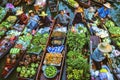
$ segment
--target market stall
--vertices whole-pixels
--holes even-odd
[[[119,80],[120,78],[120,32],[119,23],[114,21],[120,21],[116,16],[120,15],[111,11],[119,12],[119,3],[104,3],[109,1],[107,0],[50,0],[18,0],[20,1],[14,0],[8,0],[13,2],[12,3],[8,3],[5,8],[0,6],[0,64],[1,62],[0,69],[0,80],[105,80],[103,79],[112,80]],[[100,12],[105,8],[106,12],[104,13]],[[110,11],[112,5],[116,7],[112,7],[112,10]],[[108,16],[113,13],[115,15]],[[18,8],[20,7],[20,12]],[[16,14],[19,12],[21,14]],[[114,20],[113,16],[116,18]]]

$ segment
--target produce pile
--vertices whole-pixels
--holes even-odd
[[[14,34],[10,35],[9,34],[4,37],[3,38],[0,43],[0,56],[3,56],[1,55],[6,54],[6,52],[10,50],[11,46],[14,45],[15,42],[17,38],[16,37]]]
[[[66,33],[58,31],[54,31],[52,34],[52,37],[65,37],[66,35]]]
[[[114,73],[117,77],[119,80],[120,70],[120,59],[119,55],[120,57],[120,52],[116,50],[116,51],[113,52],[118,55],[119,56],[117,56],[113,58],[112,59],[112,65],[111,63],[112,67]]]
[[[5,8],[1,7],[0,8],[0,23],[5,16],[7,12],[6,12]]]
[[[44,60],[44,64],[51,65],[56,65],[54,66],[59,65],[60,66],[62,59],[62,54],[60,53],[46,53],[45,59]]]
[[[11,48],[10,53],[11,55],[15,55],[20,53],[20,49],[16,48]]]
[[[108,29],[111,35],[111,37],[115,44],[119,47],[120,47],[120,28],[114,25],[116,24],[112,21],[111,20],[107,20],[105,24],[105,25]]]
[[[87,29],[84,27],[78,27],[78,30],[74,31],[73,32],[73,27],[72,29],[68,31],[67,36],[67,40],[68,50],[66,62],[67,66],[67,80],[89,80],[90,75],[89,71],[89,67],[88,58],[86,58],[87,55],[88,57],[90,53],[89,53],[85,51],[83,51],[84,49],[84,47],[87,43],[88,45],[89,38],[89,34],[87,33]]]
[[[9,16],[6,21],[12,23],[16,23],[14,22],[18,19],[17,18],[16,16]]]
[[[0,33],[0,38],[2,38],[2,35],[3,37],[6,31],[6,29],[1,28]]]
[[[83,48],[83,47],[89,40],[89,35],[88,33],[86,37],[86,32],[82,31],[84,32],[80,33],[75,32],[75,33],[71,31],[70,30],[67,34],[67,40],[68,50],[72,51],[76,51],[81,52]],[[84,31],[84,28],[83,29]]]
[[[26,49],[30,44],[30,43],[32,39],[32,35],[28,33],[26,35],[20,36],[17,42],[16,43],[15,47],[20,48],[22,50]]]
[[[24,56],[23,60],[19,62],[19,66],[17,68],[17,72],[20,74],[18,76],[22,78],[29,78],[27,79],[35,77],[38,67],[40,63],[41,57],[38,55],[28,55],[28,54]]]
[[[32,43],[29,45],[27,52],[28,53],[32,53],[39,54],[43,49],[44,51],[45,47],[49,34],[47,33],[42,34],[38,33],[33,37]]]
[[[11,45],[10,41],[10,37],[9,39],[7,38],[3,38],[3,40],[1,40],[0,45],[0,56],[4,54],[5,51],[6,53],[6,49],[7,51],[10,45]]]
[[[79,4],[74,0],[65,0],[73,7],[74,7]]]
[[[118,47],[120,47],[120,37],[115,37],[117,38],[112,38],[114,42],[115,42]]]
[[[65,37],[52,37],[51,40],[51,44],[55,46],[59,46],[64,44],[65,42]]]
[[[48,78],[54,78],[57,74],[57,68],[54,66],[46,66],[45,70],[44,71],[44,75]]]
[[[0,28],[4,28],[9,29],[11,26],[12,28],[12,26],[17,19],[17,17],[15,16],[9,16],[7,19],[0,24]]]
[[[89,80],[90,75],[89,72],[89,67],[88,60],[82,55],[83,54],[76,51],[69,51],[67,54],[67,61],[66,59],[67,67],[67,80],[81,80],[79,79],[84,80]]]

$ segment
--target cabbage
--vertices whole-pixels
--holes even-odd
[[[35,67],[35,63],[32,63],[31,66],[32,67],[34,68]]]
[[[31,75],[35,75],[36,71],[34,69],[31,73]]]
[[[20,72],[21,70],[21,68],[19,67],[17,67],[17,72]]]
[[[31,71],[29,70],[27,70],[27,74],[30,75]]]
[[[37,68],[39,65],[37,62],[35,66]]]

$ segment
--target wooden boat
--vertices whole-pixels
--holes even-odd
[[[13,64],[6,64],[6,62],[2,72],[2,78],[5,79],[11,74],[18,65],[20,60],[22,59],[25,53],[25,51],[20,51],[19,55],[20,53],[19,58],[17,58],[16,62]],[[10,67],[7,72],[5,69],[6,67]]]
[[[1,56],[0,54],[0,59],[2,59],[10,50],[15,44],[15,43],[17,39],[17,38],[11,43],[9,40],[6,44],[8,45],[6,45],[6,49],[5,50],[3,49],[0,50]],[[0,42],[4,41],[5,39],[4,37]],[[1,42],[0,45],[2,46]]]
[[[35,63],[40,64],[42,55],[42,53],[38,54],[40,55],[35,54],[31,54],[25,53],[25,54],[22,59],[19,63],[19,64],[18,68],[19,67],[24,65],[20,63],[23,62],[25,62],[26,58],[25,59],[26,55],[30,55],[30,57],[33,55],[37,57],[38,56],[41,58],[39,60],[35,60],[38,62],[31,62],[33,63],[37,64]],[[35,80],[37,72],[33,77],[26,78],[24,77],[20,77],[20,73],[18,73],[17,76],[18,76],[18,80]],[[26,67],[30,66],[32,64],[28,64]],[[36,73],[38,70],[38,68],[36,68]],[[37,58],[36,57],[36,59],[37,59]]]
[[[60,0],[46,0],[47,6],[49,7],[51,14],[56,13],[57,14],[58,13],[59,1]]]
[[[54,30],[55,25],[53,25],[53,29],[51,30],[49,38],[44,52],[41,63],[39,67],[38,72],[36,78],[36,80],[52,80],[50,79],[45,77],[44,73],[43,72],[43,68],[44,64],[47,64],[43,62],[45,62],[45,57],[48,52],[47,49],[48,46],[52,46],[51,42],[53,30]],[[51,79],[54,80],[61,80],[61,78],[63,71],[65,58],[66,50],[67,52],[66,45],[65,47],[61,54],[62,54],[63,57],[62,58],[61,65],[55,67],[58,69],[59,73],[57,73],[57,75],[53,78]]]
[[[8,28],[3,28],[5,32],[4,35],[0,36],[0,39],[4,37],[5,35],[6,37],[6,33],[9,29],[10,31],[14,25],[19,21],[17,20]],[[7,18],[9,17],[8,13],[7,15],[4,19],[4,21],[8,19]],[[1,24],[2,24],[2,23],[1,22]],[[1,30],[0,29],[0,31],[1,31]]]

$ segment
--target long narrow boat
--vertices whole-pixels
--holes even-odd
[[[7,50],[2,51],[2,48],[0,51],[1,55],[0,53],[0,59],[4,57],[10,50],[15,44],[16,41],[18,37],[16,38],[15,39],[12,43],[9,41],[8,42],[9,46],[5,49]],[[5,33],[2,37],[1,35],[2,40],[0,40],[0,42],[4,41],[5,40],[7,39],[5,37],[7,36],[5,36],[7,32],[7,29]],[[10,27],[14,26],[17,21],[16,19],[15,23]],[[2,47],[2,43],[1,44]]]
[[[0,24],[1,25],[1,30],[0,31],[3,31],[4,30],[4,34],[0,36],[0,39],[6,35],[6,34],[9,30],[11,30],[12,28],[19,21],[16,19],[14,23],[11,23],[12,25],[9,26],[9,28],[6,28],[5,26],[2,26],[2,23]],[[7,18],[9,18],[9,16],[6,17],[5,20],[2,22],[7,21]],[[10,24],[10,22],[9,23]],[[8,14],[7,14],[8,15]],[[6,26],[7,26],[7,25]],[[3,27],[3,28],[2,28]]]
[[[36,78],[36,80],[52,80],[50,79],[45,77],[45,75],[43,71],[43,67],[47,64],[45,60],[47,59],[45,59],[47,54],[49,54],[49,52],[47,50],[48,46],[52,46],[51,41],[53,33],[53,32],[55,25],[53,25],[53,28],[51,32],[50,33],[49,40],[48,40],[44,54],[42,58],[41,64],[40,64],[38,72]],[[61,53],[62,57],[63,55],[61,63],[59,66],[56,66],[57,70],[59,71],[56,76],[51,79],[54,80],[61,80],[62,73],[63,71],[62,72],[64,65],[65,55],[67,50],[66,49],[66,45],[64,49]],[[50,63],[50,65],[51,65],[51,64]]]
[[[6,49],[5,50],[3,49],[0,50],[0,59],[2,59],[10,50],[15,44],[15,43],[17,39],[17,38],[11,43],[9,40],[6,44],[8,45],[6,45]],[[2,42],[0,43],[1,45],[3,44],[1,43],[7,39],[3,38],[0,42]]]
[[[20,56],[17,60],[15,64],[10,64],[11,67],[9,71],[7,73],[5,69],[3,69],[2,76],[2,78],[6,79],[14,70],[17,66],[19,62],[23,57],[23,56],[25,53],[25,51],[21,51],[20,54]],[[6,65],[5,65],[4,68],[8,66]],[[4,74],[5,74],[5,75],[4,76]]]
[[[9,75],[15,70],[15,69],[18,66],[19,62],[23,57],[26,52],[26,47],[28,47],[26,45],[28,45],[27,44],[23,46],[22,44],[24,44],[24,43],[18,43],[19,40],[22,40],[23,38],[21,39],[20,37],[19,39],[17,40],[17,42],[14,47],[10,50],[9,54],[6,57],[5,59],[6,59],[6,62],[5,65],[4,64],[3,71],[2,71],[1,77],[4,79],[8,78]],[[29,35],[29,38],[26,38],[27,39],[27,42],[30,42],[32,38],[32,35]],[[22,45],[21,47],[19,46],[20,44]],[[24,37],[25,38],[23,35],[21,37]],[[10,59],[10,60],[7,60]],[[6,70],[7,67],[7,70]],[[25,47],[26,46],[26,47]]]
[[[54,16],[54,14],[57,14],[59,9],[58,6],[59,8],[59,0],[53,0],[49,1],[51,0],[46,0],[47,5],[49,8],[52,15]]]

